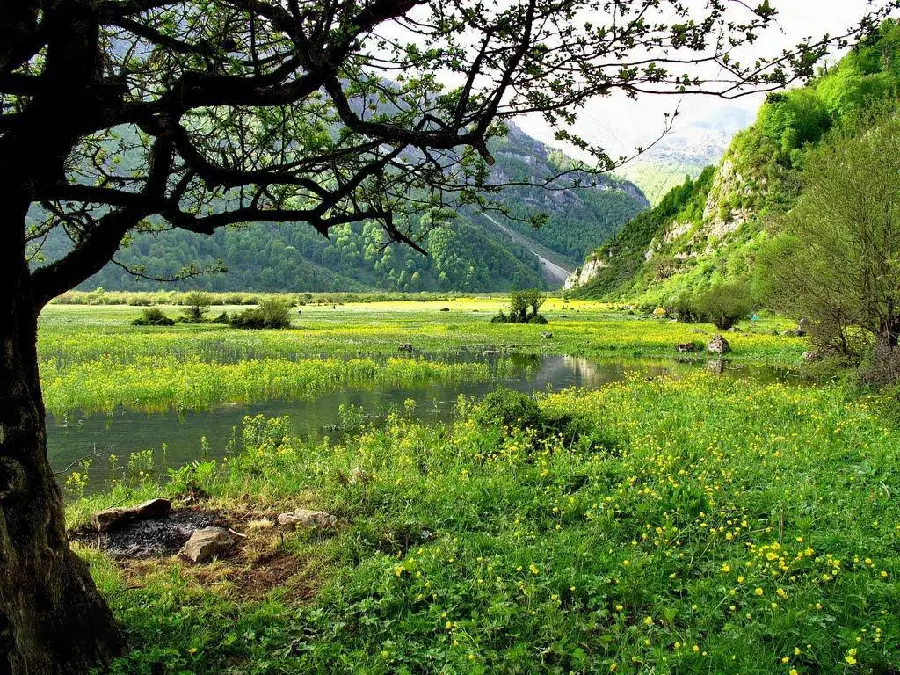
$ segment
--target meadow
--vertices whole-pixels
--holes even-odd
[[[292,436],[287,419],[255,417],[244,419],[241,445],[222,460],[199,459],[159,480],[136,460],[102,492],[68,499],[68,525],[77,529],[98,509],[166,494],[180,507],[213,511],[244,535],[237,553],[207,565],[192,565],[177,556],[113,561],[87,543],[78,546],[129,638],[131,650],[110,668],[114,673],[606,673],[894,673],[900,668],[900,436],[894,403],[843,380],[792,385],[722,378],[700,370],[680,378],[633,376],[595,391],[572,390],[528,396],[504,391],[481,400],[460,397],[450,423],[423,423],[412,399],[378,425],[363,421],[341,440],[305,441]],[[41,357],[65,378],[92,370],[101,406],[127,404],[133,387],[177,376],[217,379],[267,359],[299,367],[293,376],[320,383],[311,364],[321,361],[321,372],[363,360],[369,378],[379,369],[452,366],[456,352],[483,349],[675,358],[675,343],[706,340],[713,327],[639,318],[598,303],[548,302],[548,327],[488,324],[501,298],[405,303],[393,301],[304,308],[290,332],[245,332],[205,325],[154,329],[129,326],[135,307],[50,306],[42,318]],[[790,324],[768,316],[729,335],[736,361],[799,366],[804,340],[772,335]],[[275,514],[299,508],[321,509],[338,516],[337,528],[285,532],[273,524]],[[59,409],[73,404],[63,379],[49,379],[46,393]],[[412,342],[420,354],[397,359],[397,342]],[[171,370],[154,374],[167,352],[172,347]],[[134,369],[113,396],[116,372]],[[430,371],[422,377],[451,378],[461,373]],[[169,404],[191,401],[172,389]],[[337,375],[321,387],[348,386]],[[270,395],[256,388],[241,395]]]
[[[48,411],[58,414],[74,411],[109,413],[120,405],[151,410],[169,407],[180,409],[200,408],[218,403],[308,396],[337,388],[379,381],[399,386],[422,381],[483,380],[489,376],[482,364],[443,362],[453,356],[479,355],[486,351],[502,353],[557,353],[601,359],[674,358],[676,344],[693,342],[700,348],[718,331],[710,325],[691,325],[627,314],[602,303],[551,298],[541,310],[552,323],[548,326],[491,324],[489,320],[507,302],[503,297],[485,297],[417,301],[378,301],[328,305],[306,305],[293,318],[292,331],[246,331],[215,324],[177,324],[172,327],[135,327],[129,323],[142,312],[139,306],[52,304],[42,313],[39,342],[45,401]],[[805,341],[772,334],[792,327],[791,323],[770,316],[752,326],[746,321],[740,332],[728,333],[734,362],[797,367],[800,363]],[[398,345],[408,343],[414,348],[412,358],[392,359],[398,355]],[[160,306],[173,319],[183,312],[181,306]],[[211,313],[241,309],[228,305],[214,307]],[[541,336],[548,328],[553,334],[549,341]]]

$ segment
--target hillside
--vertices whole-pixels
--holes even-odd
[[[148,277],[176,276],[187,264],[203,268],[221,264],[228,272],[197,277],[178,285],[136,277],[121,266],[110,264],[79,287],[85,291],[99,286],[109,290],[150,290],[183,286],[215,291],[240,290],[271,291],[324,291],[378,289],[392,291],[450,290],[503,291],[518,287],[559,288],[563,279],[587,253],[618,231],[624,223],[649,206],[645,196],[632,183],[612,177],[599,177],[595,186],[572,190],[549,190],[533,187],[513,187],[494,197],[515,217],[510,219],[499,213],[481,214],[469,209],[460,210],[454,222],[430,231],[425,242],[428,258],[402,245],[385,246],[380,229],[372,222],[335,227],[327,240],[303,223],[279,224],[262,223],[219,231],[209,237],[178,230],[138,235],[117,255],[117,261],[130,268],[145,266]],[[496,160],[490,176],[491,183],[518,182],[543,183],[555,175],[566,158],[512,126],[507,137],[495,142],[491,148]],[[45,243],[42,253],[51,260],[64,254],[68,243],[60,237]],[[547,222],[538,230],[518,220],[545,213]]]
[[[895,106],[900,79],[900,27],[890,21],[882,26],[879,34],[855,47],[832,71],[822,73],[805,87],[770,95],[760,110],[755,124],[735,137],[721,163],[670,191],[658,205],[629,222],[617,235],[586,257],[585,263],[565,283],[577,296],[629,300],[648,306],[670,306],[685,293],[694,293],[718,282],[735,281],[753,284],[757,253],[777,219],[789,210],[802,192],[803,170],[805,154],[829,136],[828,131],[839,125],[849,126],[860,112],[874,106]]]

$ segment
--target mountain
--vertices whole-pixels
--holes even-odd
[[[750,109],[736,107],[722,110],[678,126],[658,143],[634,160],[619,168],[616,173],[639,187],[655,207],[672,188],[682,184],[686,177],[696,178],[705,167],[720,162],[736,133],[750,125],[754,116]]]
[[[472,209],[461,209],[452,223],[432,230],[424,243],[430,255],[426,257],[402,245],[384,245],[380,228],[374,223],[360,223],[333,228],[327,240],[303,223],[261,223],[218,231],[210,237],[178,230],[138,235],[115,258],[125,267],[145,266],[147,274],[159,277],[174,276],[187,265],[210,267],[221,261],[228,272],[197,277],[182,283],[168,284],[137,277],[112,263],[81,285],[81,289],[149,290],[182,286],[207,290],[322,291],[377,289],[395,291],[445,290],[500,291],[524,287],[557,288],[585,254],[616,233],[626,221],[650,206],[642,192],[630,182],[610,176],[578,176],[586,187],[575,189],[548,189],[514,186],[493,197],[513,218],[508,218],[500,212],[479,213]],[[490,144],[496,160],[491,172],[491,183],[512,182],[544,183],[572,162],[512,125],[507,136]],[[69,245],[62,235],[45,243],[43,253],[51,260],[64,254]],[[547,218],[539,230],[522,221],[543,213]]]
[[[859,44],[830,71],[824,72],[804,87],[769,95],[753,126],[736,135],[721,162],[668,192],[654,208],[638,216],[607,242],[587,256],[584,265],[569,277],[565,286],[584,298],[626,299],[646,307],[671,306],[687,294],[693,294],[721,281],[735,281],[753,285],[758,250],[767,240],[772,225],[791,208],[802,193],[803,167],[807,153],[828,138],[828,131],[838,125],[858,127],[854,122],[862,112],[873,107],[896,110],[900,79],[900,27],[894,22],[886,22],[877,34]]]

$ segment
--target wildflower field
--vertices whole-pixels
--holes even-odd
[[[900,423],[891,402],[845,383],[767,384],[751,379],[729,380],[701,371],[682,377],[632,377],[596,391],[570,390],[531,397],[502,390],[479,401],[460,397],[452,423],[423,424],[412,400],[379,425],[362,425],[341,441],[310,442],[293,437],[286,419],[245,418],[242,448],[220,461],[202,460],[173,471],[161,484],[147,473],[124,477],[101,492],[69,502],[69,525],[83,525],[93,511],[162,494],[174,498],[177,506],[216,510],[244,533],[239,554],[199,567],[174,556],[137,561],[114,561],[87,544],[77,545],[127,633],[132,649],[111,667],[116,673],[849,673],[896,673],[900,667]],[[553,341],[540,339],[538,326],[491,326],[489,300],[453,300],[449,314],[432,306],[304,309],[295,331],[256,334],[211,327],[178,326],[156,332],[124,325],[134,308],[51,307],[44,319],[41,353],[63,376],[105,359],[112,379],[119,368],[151,368],[145,361],[164,356],[156,339],[183,347],[171,368],[201,363],[218,373],[271,350],[271,358],[302,365],[319,353],[349,363],[375,352],[394,353],[397,341],[411,342],[436,355],[471,345],[517,345],[517,349],[670,355],[675,343],[703,339],[712,327],[645,321],[599,306],[549,309]],[[737,360],[796,363],[805,345],[800,339],[772,336],[769,325],[729,336]],[[337,527],[286,532],[271,524],[271,514],[300,508],[321,509],[338,517]],[[215,358],[217,345],[232,345],[229,359]],[[95,331],[99,339],[89,347],[78,339]],[[399,368],[372,356],[372,368]],[[464,318],[455,303],[472,303]]]

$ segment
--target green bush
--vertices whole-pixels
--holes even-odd
[[[730,328],[739,320],[747,316],[752,308],[752,302],[746,284],[726,282],[715,285],[697,295],[694,302],[698,316],[709,322],[713,323],[719,330],[726,330]]]
[[[174,321],[168,317],[157,307],[149,307],[144,309],[141,316],[133,321],[133,325],[144,326],[169,326],[174,325]]]
[[[289,304],[279,300],[262,300],[257,307],[249,308],[238,314],[231,317],[229,321],[230,325],[236,328],[253,329],[284,329],[290,326]]]

